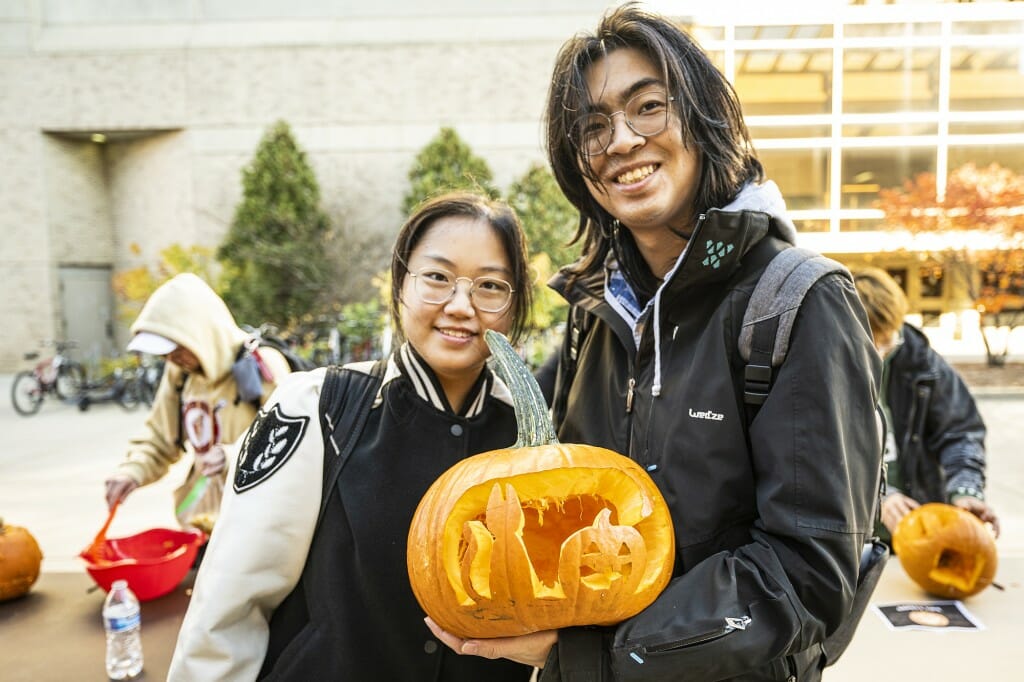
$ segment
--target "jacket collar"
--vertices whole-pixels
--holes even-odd
[[[662,289],[672,296],[691,286],[729,280],[742,265],[743,257],[770,232],[789,242],[796,243],[783,224],[766,213],[754,211],[728,211],[712,208],[697,225],[688,245],[667,277]],[[576,278],[571,289],[568,285],[570,267],[563,268],[550,279],[549,285],[571,304],[591,309],[604,299],[605,285],[609,273],[618,269],[616,260],[610,254],[603,272],[592,273]]]
[[[446,413],[470,419],[480,414],[483,409],[488,395],[493,391],[500,394],[505,385],[495,386],[495,378],[486,365],[470,391],[471,399],[467,401],[462,412],[458,413],[452,408],[435,373],[407,341],[391,357],[384,379],[384,384],[400,375],[406,376],[419,397],[437,409]]]

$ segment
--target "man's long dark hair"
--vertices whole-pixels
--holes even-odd
[[[598,61],[617,49],[632,48],[644,53],[663,74],[685,144],[695,145],[701,166],[693,216],[729,203],[747,181],[762,181],[765,175],[752,145],[734,89],[701,48],[690,36],[666,19],[643,11],[631,2],[604,16],[594,35],[578,35],[564,44],[557,57],[546,108],[547,150],[552,170],[565,196],[580,212],[580,221],[572,242],[583,240],[583,258],[574,275],[581,276],[600,270],[610,249],[614,249],[625,275],[643,301],[651,298],[658,284],[627,229],[615,229],[614,219],[593,199],[584,180],[597,181],[588,157],[579,154],[571,130],[576,117],[593,109],[586,82],[586,72]]]

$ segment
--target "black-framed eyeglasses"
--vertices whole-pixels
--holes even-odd
[[[444,304],[451,300],[455,295],[459,281],[469,282],[469,299],[479,311],[494,313],[501,312],[509,306],[515,291],[507,281],[495,277],[483,276],[472,279],[465,277],[456,277],[453,273],[440,268],[427,266],[415,272],[409,271],[409,276],[413,278],[414,290],[423,302],[429,304]]]
[[[670,103],[675,100],[663,90],[650,90],[639,93],[628,100],[622,110],[608,114],[597,112],[581,115],[574,121],[570,134],[571,140],[581,155],[594,156],[604,153],[611,144],[614,132],[613,116],[622,114],[627,125],[634,133],[643,137],[650,137],[661,133],[667,128]]]

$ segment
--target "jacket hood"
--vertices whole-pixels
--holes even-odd
[[[749,183],[743,187],[732,202],[720,210],[727,212],[750,211],[764,213],[771,217],[775,223],[778,236],[790,244],[796,245],[797,233],[796,228],[786,212],[786,205],[780,191],[775,183],[769,180],[760,185]]]
[[[191,351],[198,359],[204,375],[210,381],[214,382],[229,374],[238,352],[249,335],[238,327],[231,313],[221,298],[199,277],[189,272],[176,276],[159,287],[149,298],[131,328],[133,334],[144,331],[160,335]]]

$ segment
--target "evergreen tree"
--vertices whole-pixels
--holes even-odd
[[[508,188],[507,202],[518,214],[527,238],[532,272],[535,276],[531,320],[537,333],[531,336],[524,351],[528,362],[537,367],[556,348],[561,336],[560,325],[566,318],[568,306],[563,299],[545,284],[558,268],[575,260],[579,256],[580,244],[567,245],[578,225],[578,213],[563,195],[553,175],[545,166],[534,164]]]
[[[438,135],[425,146],[416,157],[408,175],[410,188],[403,201],[403,211],[407,216],[424,200],[449,190],[469,190],[481,192],[492,198],[497,198],[499,193],[492,183],[492,173],[485,160],[475,155],[468,144],[464,142],[453,128],[442,127]]]
[[[237,207],[230,229],[216,256],[223,266],[222,295],[239,323],[255,326],[270,323],[283,329],[290,329],[299,321],[317,313],[325,302],[323,292],[329,291],[335,274],[329,255],[332,236],[328,219],[320,207],[319,186],[305,154],[298,146],[287,123],[280,121],[270,127],[261,140],[253,160],[242,172],[243,198]]]
[[[513,182],[508,191],[508,203],[517,212],[526,234],[531,257],[544,252],[555,267],[570,263],[579,256],[580,244],[568,245],[576,230],[579,218],[577,211],[563,195],[553,175],[544,165],[533,164],[523,176]]]

